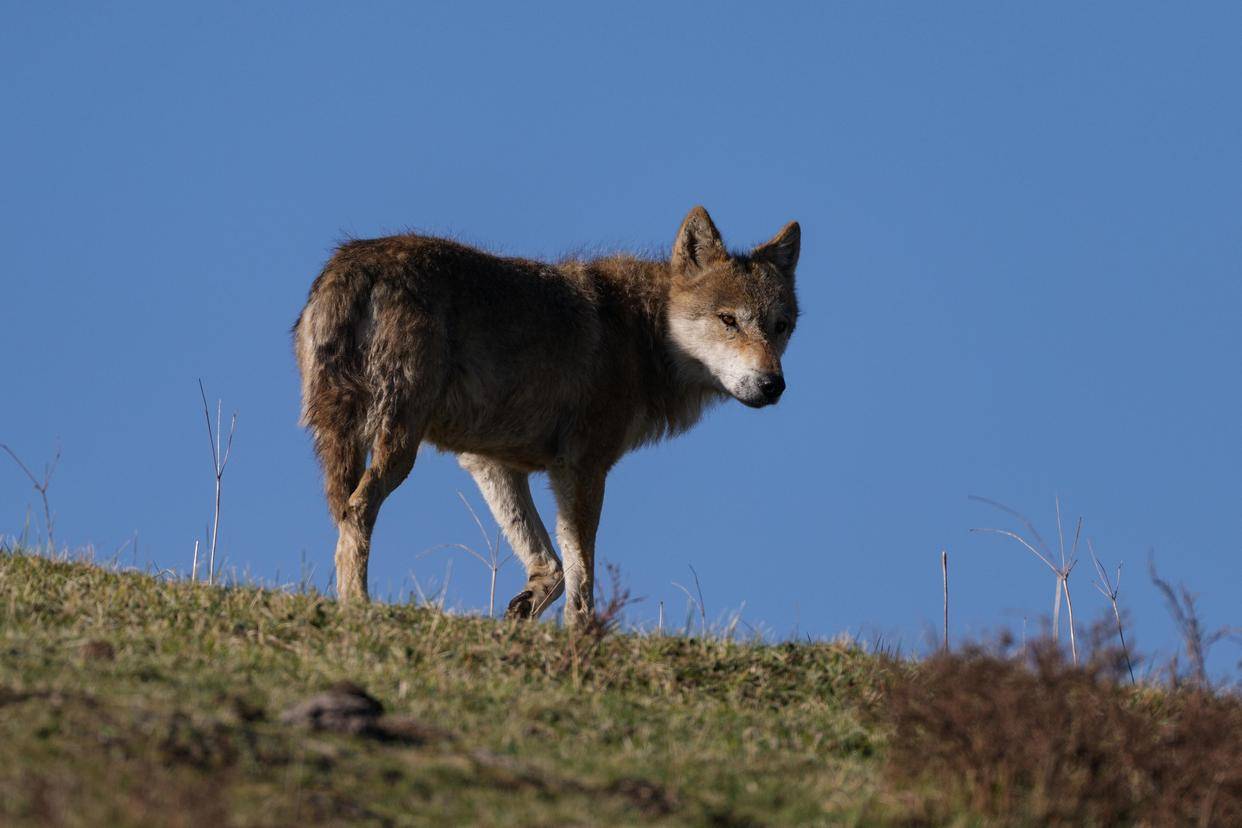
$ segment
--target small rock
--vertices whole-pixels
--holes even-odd
[[[319,731],[342,733],[410,745],[421,745],[429,742],[452,740],[452,734],[420,722],[410,715],[386,716],[381,703],[356,684],[342,681],[322,693],[313,696],[286,710],[279,718],[283,723]]]
[[[371,728],[383,713],[383,705],[360,687],[347,681],[333,686],[326,691],[311,697],[285,711],[281,716],[281,721],[286,724],[308,727],[313,730],[358,734],[363,734]]]

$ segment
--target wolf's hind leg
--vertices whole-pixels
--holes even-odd
[[[367,573],[372,533],[382,501],[407,477],[413,466],[422,435],[422,427],[416,427],[410,417],[403,421],[394,422],[381,430],[372,447],[371,462],[351,496],[338,523],[339,535],[335,556],[338,598],[343,603],[367,600]]]
[[[510,601],[505,617],[524,618],[537,617],[563,593],[563,577],[561,563],[554,550],[551,539],[539,516],[530,493],[528,475],[480,455],[466,453],[459,456],[459,462],[473,477],[510,545],[527,570],[527,582],[524,589]]]

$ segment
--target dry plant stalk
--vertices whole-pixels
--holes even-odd
[[[1066,557],[1059,498],[1055,498],[1056,514],[1060,556],[1060,566],[1054,563],[1050,551],[1031,521],[1015,510],[996,501],[971,494],[970,499],[991,505],[1015,517],[1025,525],[1040,548],[1034,545],[1024,537],[1013,531],[994,528],[974,528],[969,531],[999,534],[1016,540],[1043,562],[1056,576],[1053,612],[1054,639],[1059,641],[1059,619],[1061,598],[1064,594],[1069,617],[1069,631],[1073,663],[1078,665],[1078,655],[1072,605],[1069,588],[1069,576],[1077,562],[1076,553],[1084,518],[1079,517],[1070,555]]]
[[[689,565],[696,586],[697,598],[684,586],[677,582],[670,582],[686,595],[689,603],[697,606],[699,611],[701,623],[701,631],[704,636],[707,632],[707,626],[706,613],[700,581],[696,571],[692,565]],[[690,619],[688,616],[686,633],[688,634],[690,625]]]
[[[1194,681],[1202,688],[1210,687],[1206,666],[1207,652],[1213,645],[1234,632],[1232,628],[1227,626],[1219,628],[1209,633],[1205,631],[1197,613],[1196,598],[1184,584],[1179,584],[1176,591],[1169,583],[1158,576],[1154,563],[1154,557],[1149,554],[1148,563],[1150,577],[1153,583],[1161,592],[1182,637],[1185,650],[1192,667]],[[1172,679],[1176,680],[1176,667]]]
[[[602,583],[596,587],[596,611],[589,631],[600,639],[620,628],[624,611],[630,605],[640,602],[642,598],[634,597],[624,582],[620,568],[611,562],[606,562],[605,567],[608,578],[608,587],[606,591]]]
[[[588,623],[580,628],[570,628],[569,633],[569,651],[563,658],[559,671],[570,670],[572,685],[577,689],[581,687],[582,679],[591,665],[591,661],[605,639],[621,627],[624,611],[628,606],[641,601],[642,597],[634,597],[624,582],[620,568],[609,561],[605,566],[607,574],[607,590],[602,582],[597,582],[595,593],[595,611]]]
[[[943,585],[943,648],[946,653],[950,650],[949,637],[949,596],[948,573],[948,555],[947,550],[941,550],[941,562]]]
[[[500,554],[502,539],[501,531],[498,526],[494,541],[490,538],[477,514],[461,491],[457,491],[458,496],[472,517],[482,536],[488,552],[486,557],[470,546],[456,543],[438,545],[424,551],[419,558],[441,549],[457,549],[469,554],[489,569],[490,575],[488,616],[494,618],[494,609],[497,579],[499,571],[515,556],[512,552],[501,559]]]
[[[229,433],[222,454],[221,437],[221,421],[222,401],[218,399],[213,440],[213,425],[202,380],[198,380],[212,455],[215,486],[214,508],[208,559],[208,583],[213,585],[216,572],[215,562],[218,537],[218,531],[221,507],[222,477],[230,455],[237,421],[237,412],[232,413]]]
[[[1115,573],[1115,579],[1110,580],[1109,575],[1094,551],[1092,540],[1088,538],[1087,543],[1090,554],[1098,576],[1098,581],[1094,584],[1097,590],[1109,600],[1113,610],[1120,642],[1132,684],[1136,684],[1132,663],[1124,636],[1123,626],[1118,607],[1118,599],[1122,566],[1122,562],[1118,563]]]
[[[448,589],[451,581],[453,558],[446,561],[445,575],[437,592],[434,600],[429,599],[416,575],[411,573],[411,579],[419,600],[423,606],[435,607],[440,613],[444,612]]]
[[[58,444],[53,460],[45,466],[44,473],[42,480],[36,477],[12,449],[6,444],[0,444],[1,448],[10,456],[32,483],[33,487],[40,495],[44,512],[46,539],[51,550],[55,552],[54,529],[54,523],[48,497],[48,490],[61,457],[61,449]]]

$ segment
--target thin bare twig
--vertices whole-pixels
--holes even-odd
[[[586,629],[597,641],[618,629],[621,624],[623,612],[630,605],[644,600],[633,597],[631,591],[625,587],[620,568],[610,562],[605,564],[608,584],[596,583],[595,612]]]
[[[948,555],[947,550],[941,550],[941,561],[943,584],[943,648],[946,653],[950,650],[949,639],[949,595],[948,572]]]
[[[1078,653],[1076,643],[1076,637],[1073,611],[1069,588],[1069,575],[1073,568],[1076,562],[1072,560],[1063,572],[1060,582],[1065,596],[1069,619],[1069,631],[1073,664],[1078,665]]]
[[[1123,652],[1132,684],[1137,684],[1124,635],[1123,626],[1118,607],[1118,599],[1122,566],[1120,561],[1116,567],[1115,580],[1110,580],[1107,571],[1094,551],[1092,540],[1088,537],[1087,546],[1098,576],[1098,581],[1094,582],[1096,589],[1110,601],[1113,611]]]
[[[1062,597],[1062,592],[1060,579],[1058,574],[1058,578],[1055,583],[1054,594],[1053,625],[1054,637],[1059,643],[1060,627],[1059,623],[1060,619],[1060,612]]]
[[[1073,543],[1071,550],[1070,559],[1071,562],[1075,562],[1083,523],[1083,518],[1080,516],[1077,523]]]
[[[742,623],[742,615],[747,603],[743,601],[731,618],[724,631],[724,636],[726,640],[731,640],[739,623]]]
[[[693,617],[691,607],[698,603],[691,592],[683,585],[677,582],[671,582],[672,585],[682,591],[688,599],[688,603],[685,633],[687,636],[692,628],[692,621]]]
[[[483,537],[484,543],[490,546],[489,541],[489,537],[482,523],[477,514],[461,491],[457,491],[457,495],[471,516]]]
[[[1039,558],[1054,574],[1059,572],[1058,567],[1050,560],[1033,546],[1024,538],[1016,533],[1008,530],[993,528],[971,528],[970,532],[996,533],[1011,538],[1019,542]]]
[[[458,496],[466,507],[478,527],[486,545],[489,551],[489,560],[483,562],[489,567],[490,573],[489,606],[489,617],[494,617],[495,592],[498,573],[503,566],[513,557],[513,553],[501,560],[499,556],[501,545],[501,528],[498,524],[494,543],[490,541],[481,521],[462,492],[458,491]]]
[[[426,606],[428,603],[426,596],[416,575],[411,571],[411,579],[420,601],[422,605]]]
[[[1081,516],[1077,523],[1071,556],[1067,564],[1064,555],[1064,546],[1062,540],[1062,551],[1061,585],[1064,592],[1069,620],[1069,631],[1073,664],[1078,665],[1078,655],[1073,611],[1069,588],[1069,575],[1076,563],[1076,551],[1083,521]],[[1058,534],[1061,535],[1060,505],[1059,498],[1056,498],[1057,510]]]
[[[449,558],[446,563],[446,569],[437,604],[438,611],[443,613],[449,587],[451,580],[453,559]]]
[[[237,413],[233,412],[227,440],[222,452],[221,429],[222,401],[218,399],[213,440],[213,426],[202,378],[198,380],[212,456],[215,485],[215,491],[211,537],[208,559],[208,584],[214,584],[216,572],[215,562],[218,538],[219,521],[221,508],[222,480],[225,468],[229,459],[237,422]]]
[[[995,500],[985,497],[977,495],[968,495],[968,499],[984,503],[1008,514],[1022,522],[1039,545],[1041,549],[1050,555],[1047,545],[1038,531],[1032,522],[1022,514],[1008,506]]]
[[[703,626],[706,626],[706,612],[700,580],[695,569],[692,564],[688,564],[694,578],[696,589],[698,596]]]
[[[686,594],[689,601],[698,606],[701,622],[701,631],[705,636],[707,630],[706,613],[701,586],[697,572],[692,565],[689,565],[696,586],[697,598],[682,584],[675,582],[670,582],[676,587]],[[687,619],[687,626],[691,623],[689,616]]]
[[[458,491],[457,494],[473,519],[482,536],[488,552],[486,557],[468,545],[457,543],[440,544],[423,551],[418,557],[422,557],[441,549],[456,549],[466,552],[479,561],[489,570],[490,576],[488,617],[494,617],[495,597],[498,573],[514,556],[513,552],[501,559],[500,555],[502,539],[501,529],[498,525],[494,541],[490,538],[479,517],[462,492]]]
[[[1069,617],[1071,651],[1074,663],[1078,664],[1078,656],[1072,606],[1068,581],[1070,574],[1076,563],[1076,552],[1083,521],[1079,518],[1070,556],[1066,559],[1064,538],[1059,497],[1055,499],[1056,517],[1059,546],[1060,565],[1053,563],[1050,552],[1031,521],[1015,510],[996,501],[973,495],[970,498],[993,506],[1015,517],[1025,525],[1039,544],[1039,549],[1024,537],[1010,530],[991,528],[973,528],[970,532],[982,532],[999,534],[1018,541],[1048,567],[1056,576],[1053,607],[1053,628],[1055,637],[1059,642],[1059,621],[1061,600],[1064,595]]]
[[[26,475],[41,498],[45,519],[45,532],[48,544],[51,549],[55,551],[54,530],[54,523],[48,497],[48,490],[61,457],[61,448],[58,443],[53,460],[45,466],[43,480],[38,479],[11,448],[6,444],[0,444],[0,448],[6,452]]]
[[[1148,560],[1150,579],[1163,595],[1182,636],[1185,650],[1194,672],[1194,680],[1202,687],[1209,687],[1206,664],[1206,658],[1210,647],[1233,632],[1232,628],[1225,626],[1211,632],[1205,631],[1197,613],[1196,598],[1184,584],[1179,584],[1177,591],[1157,574],[1154,563],[1154,556],[1150,552]]]
[[[1062,527],[1061,513],[1059,495],[1054,495],[1054,500],[1060,557],[1062,568],[1065,564],[1065,550],[1064,535]]]
[[[488,565],[488,559],[472,548],[467,545],[458,543],[448,543],[444,544],[439,544],[428,548],[419,553],[417,557],[422,558],[434,552],[444,549],[455,549],[466,552],[485,565]]]

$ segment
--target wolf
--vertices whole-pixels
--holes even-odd
[[[315,280],[292,333],[302,389],[302,423],[310,430],[323,473],[327,504],[339,531],[335,554],[338,599],[365,602],[372,531],[382,503],[410,473],[421,443],[452,453],[473,477],[499,526],[527,572],[525,588],[508,603],[507,617],[535,618],[563,594],[565,625],[578,629],[593,622],[595,540],[609,470],[630,450],[688,430],[711,405],[730,397],[756,409],[776,403],[787,388],[781,360],[799,317],[794,285],[801,240],[799,223],[789,222],[770,240],[746,252],[729,252],[708,212],[700,205],[684,217],[667,259],[619,255],[551,263],[493,255],[449,239],[410,234],[342,243]],[[529,475],[546,472],[557,503],[556,535],[563,564],[531,499]]]

